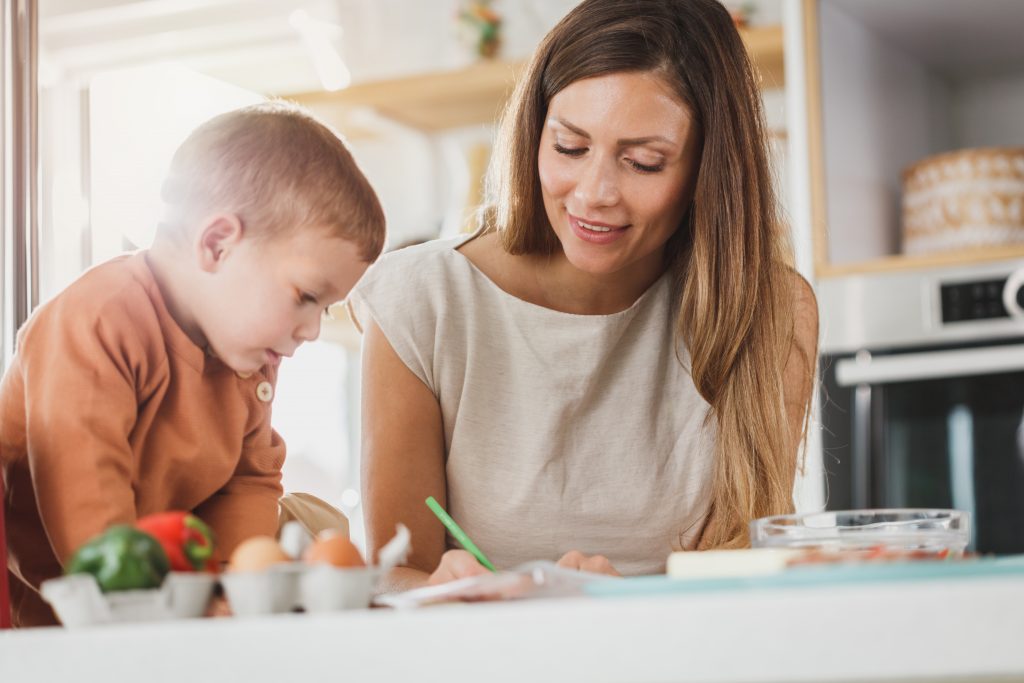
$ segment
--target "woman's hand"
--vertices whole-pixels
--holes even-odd
[[[601,555],[587,556],[578,551],[574,550],[565,554],[556,564],[561,567],[594,573],[605,574],[611,576],[620,577],[621,575],[612,565],[608,559]]]
[[[474,556],[465,550],[454,549],[444,552],[437,568],[429,577],[428,584],[433,585],[444,583],[455,580],[488,573],[490,572],[478,562]]]

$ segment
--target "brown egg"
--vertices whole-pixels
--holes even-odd
[[[306,550],[303,558],[308,564],[325,563],[338,567],[364,567],[365,563],[357,548],[349,540],[344,534],[321,534]]]
[[[261,571],[275,564],[290,562],[291,558],[284,552],[274,538],[267,536],[256,536],[248,539],[240,544],[231,555],[228,571],[251,572]]]

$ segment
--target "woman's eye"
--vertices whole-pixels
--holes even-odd
[[[630,165],[632,166],[638,171],[642,173],[656,173],[662,171],[664,168],[664,163],[660,163],[655,165],[650,165],[642,164],[634,160],[627,160]]]
[[[565,147],[555,142],[554,147],[555,151],[561,154],[572,157],[579,157],[587,151],[586,147],[575,148]]]

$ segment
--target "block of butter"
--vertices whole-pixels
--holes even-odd
[[[755,549],[720,550],[674,552],[668,557],[667,568],[667,575],[672,578],[687,579],[724,578],[766,575],[783,571],[791,561],[803,554],[802,550],[785,548],[757,548]]]

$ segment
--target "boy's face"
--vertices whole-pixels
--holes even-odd
[[[321,316],[327,306],[345,298],[369,265],[361,259],[360,250],[353,242],[329,235],[325,230],[302,228],[286,236],[262,240],[248,238],[237,241],[211,274],[202,308],[203,316],[199,323],[213,353],[237,373],[253,373],[265,365],[277,365],[283,356],[291,356],[303,342],[318,338]]]

